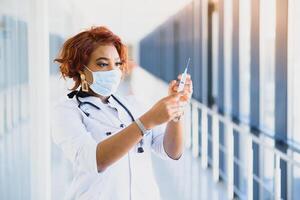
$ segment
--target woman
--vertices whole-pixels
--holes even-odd
[[[154,179],[151,160],[151,150],[164,159],[177,160],[181,157],[183,150],[183,137],[184,133],[182,120],[183,107],[190,100],[192,92],[192,82],[189,75],[183,92],[176,92],[178,85],[176,80],[172,81],[169,86],[169,95],[156,103],[150,110],[146,110],[132,97],[121,96],[115,94],[121,79],[126,72],[127,56],[126,48],[120,38],[104,27],[94,27],[76,35],[65,42],[59,56],[56,61],[60,63],[60,70],[63,77],[68,77],[74,79],[74,86],[67,98],[56,105],[53,112],[52,121],[52,132],[54,142],[59,145],[68,159],[73,163],[74,173],[74,178],[65,199],[139,200],[144,199],[154,200],[159,198],[159,191]]]

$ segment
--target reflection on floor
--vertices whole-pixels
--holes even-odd
[[[204,171],[201,167],[200,159],[193,158],[190,150],[185,150],[183,157],[179,161],[170,163],[167,161],[163,161],[159,158],[153,155],[152,157],[155,171],[156,179],[160,189],[162,200],[207,200],[205,199],[214,200],[226,200],[227,198],[225,185],[221,183],[215,183],[212,179],[212,173],[210,169]]]

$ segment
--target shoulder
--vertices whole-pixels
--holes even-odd
[[[56,119],[66,117],[70,117],[67,115],[73,115],[80,114],[80,112],[78,109],[78,104],[75,98],[71,99],[67,97],[62,97],[64,98],[59,99],[53,106],[51,110],[51,113],[52,119]]]
[[[77,103],[75,99],[71,99],[66,97],[62,97],[64,98],[61,98],[54,104],[52,108],[53,110],[62,109],[72,109],[76,108],[78,104]]]

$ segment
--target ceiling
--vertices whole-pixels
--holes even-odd
[[[119,0],[84,0],[86,1],[78,0],[64,0],[70,2],[65,6],[71,5],[71,12],[76,14],[71,16],[73,22],[74,30],[75,31],[95,25],[103,25],[107,26],[116,33],[120,35],[127,43],[135,43],[169,17],[173,15],[192,0]]]

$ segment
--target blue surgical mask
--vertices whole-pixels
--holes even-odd
[[[106,71],[98,71],[94,72],[92,71],[87,67],[86,67],[92,74],[93,78],[93,82],[94,83],[90,84],[90,88],[96,93],[103,96],[110,96],[110,95],[115,93],[117,90],[121,80],[122,74],[121,70],[119,68],[117,69]]]

